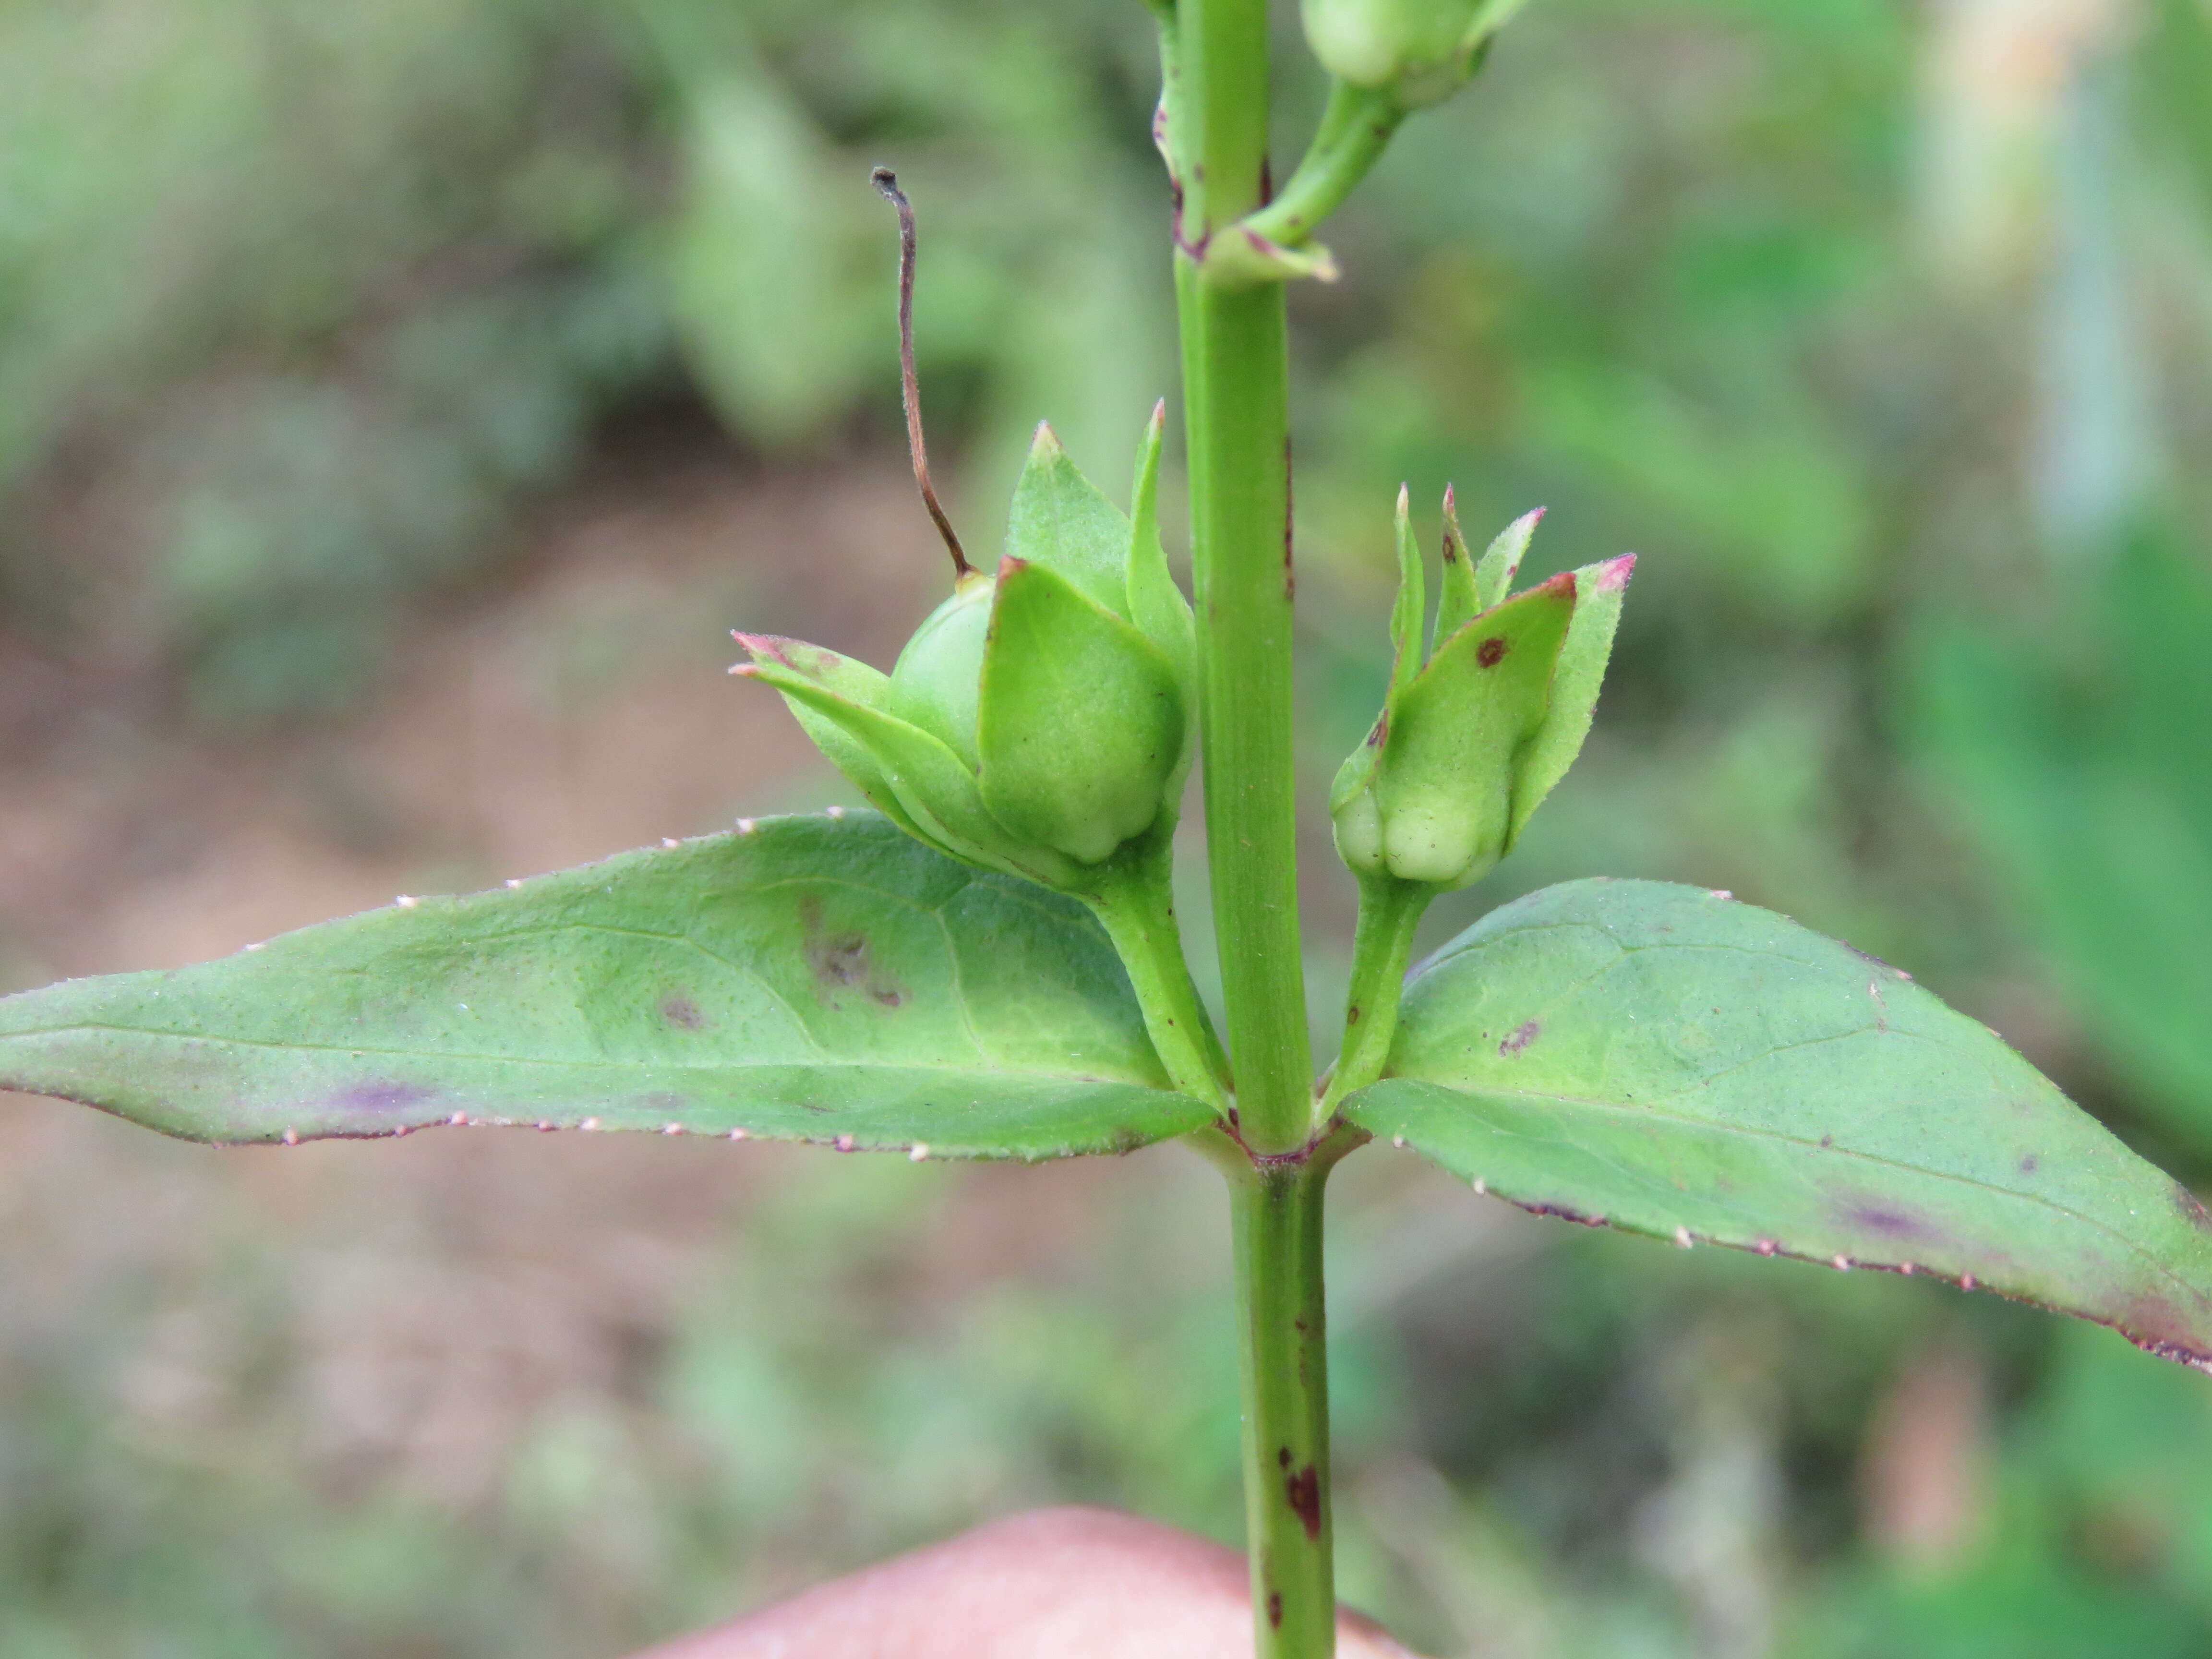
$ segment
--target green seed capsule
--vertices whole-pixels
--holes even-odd
[[[1473,75],[1490,40],[1522,4],[1523,0],[1303,0],[1303,21],[1310,49],[1329,72],[1356,87],[1390,92],[1405,109],[1419,108],[1446,99]]]
[[[1506,854],[1536,805],[1571,763],[1588,731],[1632,557],[1557,576],[1523,594],[1476,606],[1504,586],[1534,526],[1526,519],[1501,538],[1480,571],[1470,569],[1447,496],[1443,603],[1435,653],[1422,663],[1425,584],[1402,491],[1398,526],[1401,585],[1392,622],[1398,653],[1384,709],[1365,742],[1344,764],[1332,793],[1331,807],[1340,854],[1352,870],[1448,890],[1480,879]]]
[[[959,577],[954,592],[917,629],[902,652],[890,676],[899,710],[905,717],[950,745],[970,768],[978,764],[976,732],[980,679],[996,588],[996,580],[978,572]]]
[[[810,645],[740,635],[754,659],[738,671],[775,684],[817,742],[868,799],[911,832],[958,857],[1076,891],[1094,883],[1090,872],[1139,841],[1157,853],[1173,828],[1190,748],[1195,658],[1189,610],[1167,573],[1154,511],[1163,413],[1157,410],[1140,456],[1133,521],[1111,506],[1075,469],[1048,428],[1041,428],[1011,511],[1008,553],[995,578],[969,571],[910,640],[890,677]]]

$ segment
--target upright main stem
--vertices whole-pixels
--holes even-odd
[[[1273,1165],[1248,1164],[1231,1175],[1239,1322],[1247,1534],[1255,1607],[1255,1651],[1261,1659],[1329,1659],[1335,1628],[1322,1246],[1322,1193],[1331,1158],[1322,1155]]]
[[[1210,278],[1200,257],[1206,237],[1260,205],[1264,188],[1268,85],[1267,0],[1180,0],[1176,27],[1181,57],[1180,113],[1194,130],[1174,138],[1183,171],[1182,246],[1177,255],[1200,665],[1206,811],[1229,1044],[1236,1063],[1239,1134],[1255,1152],[1287,1153],[1312,1135],[1311,1072],[1297,915],[1292,759],[1291,590],[1286,325],[1283,290],[1278,283],[1231,288]]]
[[[1200,672],[1205,790],[1212,895],[1236,1092],[1236,1146],[1220,1147],[1232,1191],[1249,1542],[1259,1659],[1330,1659],[1334,1637],[1321,1199],[1333,1148],[1312,1148],[1316,1125],[1297,902],[1292,715],[1292,594],[1285,303],[1280,284],[1225,283],[1203,258],[1208,240],[1262,204],[1267,192],[1268,0],[1177,0],[1164,26],[1170,148],[1182,193],[1176,272],[1182,343]]]

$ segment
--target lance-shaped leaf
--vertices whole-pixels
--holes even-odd
[[[1180,763],[1186,727],[1182,699],[1169,662],[1141,634],[1048,568],[1007,558],[1001,567],[982,678],[979,732],[981,798],[994,817],[1014,836],[1089,863],[1102,861],[1124,841],[1143,833],[1173,805],[1165,787]]]
[[[2212,1218],[2190,1193],[2122,1145],[1986,1028],[1948,1008],[1901,972],[1775,915],[1699,890],[1654,882],[1582,881],[1544,890],[1492,914],[1439,954],[1409,987],[1383,1080],[1348,1097],[1346,1116],[1523,1207],[1690,1243],[1709,1242],[1837,1265],[1931,1273],[2112,1325],[2143,1348],[2212,1370]]]
[[[1560,650],[1545,720],[1516,764],[1509,848],[1516,840],[1533,813],[1574,763],[1592,726],[1636,556],[1628,555],[1575,571],[1575,609],[1566,637]]]
[[[1007,556],[1048,568],[1124,621],[1130,617],[1126,563],[1131,544],[1131,523],[1078,469],[1048,425],[1041,422],[1012,500],[1005,551]]]
[[[763,820],[750,830],[641,853],[465,898],[431,899],[301,930],[247,952],[191,968],[75,981],[0,1000],[0,1085],[92,1103],[174,1135],[223,1142],[379,1135],[460,1121],[767,1137],[958,1157],[1031,1158],[1127,1149],[1210,1122],[1208,1108],[1169,1090],[1126,980],[1101,927],[1074,902],[946,859],[872,814]]]

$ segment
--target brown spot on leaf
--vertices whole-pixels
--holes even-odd
[[[1267,1599],[1267,1614],[1271,1628],[1279,1629],[1282,1622],[1283,1613],[1282,1597],[1279,1592],[1271,1592]]]
[[[1531,1019],[1518,1026],[1498,1044],[1500,1057],[1508,1057],[1520,1054],[1530,1045],[1540,1034],[1541,1028],[1540,1021]]]
[[[707,1022],[700,1009],[690,995],[681,992],[671,992],[660,1001],[659,1012],[668,1024],[687,1030],[702,1030]]]
[[[2025,1175],[2033,1175],[2039,1166],[2039,1159],[2035,1155],[2030,1154],[2022,1158],[2019,1165],[2020,1172]]]
[[[1279,1467],[1286,1469],[1290,1468],[1292,1459],[1291,1450],[1286,1446],[1279,1447],[1278,1458]]]
[[[1285,1476],[1285,1486],[1286,1501],[1301,1522],[1310,1540],[1318,1540],[1321,1528],[1321,1495],[1319,1478],[1315,1466],[1310,1463]]]
[[[1347,1006],[1346,1019],[1347,1025],[1357,1025],[1361,1017],[1361,1011],[1358,1004],[1352,1004]]]
[[[1480,667],[1486,669],[1495,667],[1505,656],[1510,649],[1510,641],[1502,636],[1493,636],[1481,641],[1477,649],[1476,659]]]
[[[896,1009],[906,1000],[903,988],[873,963],[868,937],[860,930],[832,931],[825,927],[820,897],[809,893],[799,901],[806,961],[822,1000],[833,1009],[842,1008],[837,993],[849,989],[860,992],[881,1006]]]

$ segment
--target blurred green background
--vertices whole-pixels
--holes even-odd
[[[843,794],[767,697],[721,678],[731,625],[798,632],[885,663],[941,581],[898,445],[890,220],[866,169],[895,164],[922,214],[919,345],[933,435],[968,538],[988,545],[1030,423],[1046,416],[1110,490],[1174,369],[1147,21],[1131,0],[9,0],[0,19],[0,984],[191,959],[400,892],[469,886]],[[1378,698],[1392,494],[1408,478],[1428,526],[1447,480],[1475,534],[1548,503],[1533,574],[1632,549],[1644,556],[1590,751],[1513,860],[1431,918],[1437,940],[1517,891],[1597,872],[1725,886],[1900,963],[1999,1029],[2125,1137],[2202,1187],[2212,1160],[2212,7],[2196,0],[1539,0],[1468,94],[1414,123],[1330,234],[1345,279],[1296,292],[1303,678],[1316,793]],[[1176,1150],[1030,1172],[507,1134],[220,1154],[17,1097],[0,1100],[0,1659],[598,1659],[1024,1504],[1106,1501],[1237,1540],[1236,1430],[1218,1193]],[[1656,1249],[1489,1206],[1384,1151],[1346,1166],[1334,1212],[1344,1589],[1423,1651],[1494,1659],[2156,1659],[2212,1652],[2212,1384],[2094,1330],[1928,1285]],[[1306,868],[1318,1019],[1342,973],[1351,908],[1316,799]],[[1285,28],[1286,161],[1319,92]]]

